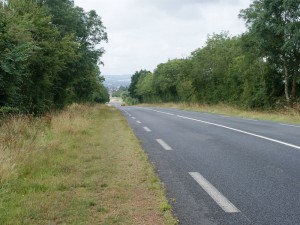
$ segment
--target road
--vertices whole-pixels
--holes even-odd
[[[174,209],[174,213],[179,219],[181,225],[230,225],[256,224],[273,225],[295,225],[300,224],[300,126],[264,121],[251,120],[214,114],[202,113],[172,109],[127,106],[121,107],[115,104],[124,114],[136,135],[141,141],[142,145],[156,169],[166,189],[167,195]]]

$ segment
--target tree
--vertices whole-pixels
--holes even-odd
[[[20,97],[20,86],[22,85],[22,81],[26,76],[26,70],[32,51],[36,48],[32,40],[31,35],[27,28],[30,24],[29,20],[21,24],[15,15],[9,14],[7,7],[1,7],[0,10],[0,78],[0,107],[6,106],[7,107],[17,107],[16,103]]]
[[[149,73],[145,73],[140,76],[137,84],[136,91],[137,96],[138,94],[138,99],[139,99],[143,102],[151,102],[151,100],[153,96],[153,75],[150,71]]]
[[[156,89],[156,92],[163,101],[177,101],[187,95],[183,94],[182,92],[188,84],[184,78],[187,77],[190,71],[186,65],[188,65],[188,60],[184,59],[174,59],[167,62],[159,64],[154,71],[154,85]],[[185,84],[181,83],[185,81]],[[180,94],[182,96],[179,96],[179,92]]]
[[[250,6],[249,8],[241,11],[240,16],[242,18],[246,21],[249,31],[255,39],[254,39],[258,44],[261,50],[261,55],[267,59],[269,63],[274,64],[278,71],[283,74],[284,79],[285,93],[286,101],[292,105],[297,96],[297,86],[299,86],[300,54],[300,5],[298,0],[255,0]]]
[[[56,25],[62,36],[72,35],[74,40],[77,44],[75,50],[78,57],[73,59],[69,64],[64,71],[61,71],[59,80],[57,80],[56,97],[55,99],[56,103],[63,106],[64,104],[76,101],[78,102],[89,101],[93,98],[93,88],[97,87],[95,85],[99,80],[103,81],[104,79],[101,75],[98,64],[103,63],[99,60],[104,53],[104,49],[98,47],[103,41],[107,41],[107,34],[100,18],[94,10],[85,13],[81,7],[75,7],[73,0],[41,0],[40,4],[46,7],[47,11],[52,15],[52,23]]]
[[[131,79],[131,83],[128,89],[131,98],[136,98],[137,100],[138,96],[137,91],[137,86],[139,79],[142,75],[144,75],[148,73],[150,73],[150,71],[144,70],[139,70],[141,71],[136,71],[134,75],[132,75]]]
[[[63,107],[68,103],[91,101],[103,102],[108,100],[108,93],[102,84],[104,79],[100,74],[99,66],[101,57],[105,50],[98,46],[108,39],[100,17],[94,11],[84,12],[82,8],[75,7],[73,0],[8,0],[5,5],[0,5],[0,107],[8,107],[15,108],[22,112],[43,113],[49,110]]]
[[[209,104],[229,101],[229,99],[236,93],[230,93],[230,91],[235,89],[228,88],[228,84],[238,83],[239,77],[233,77],[232,74],[228,74],[227,72],[236,57],[240,56],[240,50],[237,44],[237,38],[231,38],[227,32],[224,32],[220,34],[213,34],[212,36],[208,36],[208,39],[205,46],[196,50],[192,54],[192,83],[196,93],[197,100],[200,102],[209,103]],[[234,85],[236,89],[236,91],[240,90],[238,86]]]
[[[11,91],[2,96],[2,105],[16,107],[23,111],[28,112],[41,113],[53,107],[53,83],[58,77],[58,73],[65,68],[66,65],[73,56],[75,44],[68,36],[61,38],[58,31],[55,26],[51,23],[51,19],[44,9],[38,6],[35,2],[28,0],[10,0],[7,5],[2,10],[2,16],[1,21],[4,34],[0,36],[3,41],[4,53],[1,57],[1,65],[0,74],[3,74],[5,78],[8,82],[4,84],[6,89]]]
[[[117,90],[113,90],[112,93],[112,97],[120,97],[124,99],[129,96],[128,87],[121,86],[121,88],[120,86]],[[127,93],[124,95],[128,95],[124,98],[122,96],[123,93]]]

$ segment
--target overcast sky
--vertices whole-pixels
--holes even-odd
[[[102,59],[105,65],[100,68],[103,75],[111,75],[132,74],[136,71],[141,69],[154,70],[159,63],[165,62],[169,59],[180,58],[189,56],[192,51],[204,45],[208,34],[219,33],[222,31],[228,31],[233,35],[238,35],[245,31],[244,21],[240,20],[238,16],[240,10],[246,8],[250,5],[251,0],[75,0],[75,4],[87,10],[95,9],[101,17],[103,22],[107,29],[109,43],[104,45],[106,52]]]

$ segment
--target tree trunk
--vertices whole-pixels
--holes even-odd
[[[298,71],[295,71],[293,75],[292,85],[291,96],[292,100],[294,101],[296,100],[297,88],[297,81]]]
[[[286,59],[284,59],[284,63],[285,79],[285,94],[286,100],[288,104],[290,103],[289,88],[289,79],[288,68]]]

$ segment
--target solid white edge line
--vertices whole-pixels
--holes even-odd
[[[161,111],[153,110],[153,111],[164,114],[174,116],[174,114]]]
[[[195,121],[203,123],[220,127],[238,132],[252,136],[266,140],[276,143],[280,144],[300,150],[300,146],[295,145],[281,141],[263,136],[237,129],[230,127],[224,126],[222,125],[209,122],[195,119],[178,115],[176,116],[180,118],[181,118]],[[151,109],[149,110],[153,111],[174,116],[174,114],[164,112]],[[297,127],[299,126],[284,124],[279,124],[282,125],[296,127]],[[230,116],[226,116],[220,115],[223,117],[228,117]],[[244,119],[247,120],[253,120],[251,119]],[[252,121],[256,121],[258,120],[254,120]],[[300,125],[299,127],[300,128]]]
[[[245,118],[241,118],[244,120],[250,121],[254,121],[258,122],[258,120]]]
[[[156,139],[157,142],[166,150],[173,150],[166,142],[161,139]]]
[[[300,128],[300,126],[290,124],[286,124],[280,123],[280,125],[292,127]]]
[[[259,138],[273,142],[284,145],[290,147],[300,150],[300,146],[295,145],[291,144],[285,142],[270,138],[263,136],[248,132],[233,128],[225,126],[222,125],[209,122],[195,119],[178,115],[176,116],[180,118],[181,118],[195,121],[215,126],[220,127],[231,130],[241,133],[245,134]]]
[[[147,127],[143,127],[145,131],[150,132],[152,131]]]
[[[241,211],[236,207],[220,192],[208,181],[199,173],[197,172],[189,172],[189,173],[196,182],[201,186],[203,190],[207,192],[207,193],[223,210],[227,213],[238,213]]]

